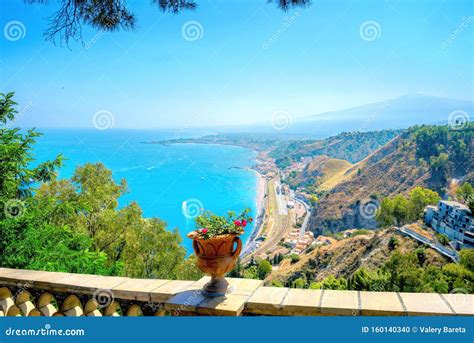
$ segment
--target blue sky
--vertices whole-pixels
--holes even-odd
[[[17,0],[7,0],[1,2],[0,15],[0,92],[15,91],[21,114],[18,123],[26,126],[53,127],[92,127],[94,113],[104,110],[114,114],[114,128],[164,128],[268,122],[276,111],[286,111],[296,118],[415,93],[468,100],[473,98],[473,40],[474,14],[472,1],[315,1],[310,8],[293,9],[286,13],[263,0],[198,1],[198,10],[177,15],[163,14],[148,1],[127,1],[138,20],[137,29],[127,32],[101,33],[86,27],[83,31],[84,46],[73,42],[68,49],[45,41],[42,33],[47,27],[47,17],[53,13],[56,6],[54,0],[48,5],[29,5]],[[202,25],[201,38],[189,41],[183,37],[183,27],[192,20]],[[24,25],[24,38],[16,40],[7,39],[5,29],[14,20]],[[375,29],[375,36],[370,36],[370,26]],[[363,28],[368,25],[369,29],[365,34]]]

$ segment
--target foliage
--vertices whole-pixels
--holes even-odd
[[[344,132],[323,140],[302,140],[288,141],[283,144],[281,144],[271,151],[270,156],[275,159],[278,166],[283,168],[293,161],[298,161],[303,157],[310,157],[324,155],[334,158],[340,159],[355,163],[361,160],[377,149],[384,145],[400,133],[400,130],[380,130],[382,131],[359,132]]]
[[[474,272],[474,249],[462,249],[459,254],[460,256],[460,265],[461,265],[471,272]]]
[[[397,247],[399,243],[398,244],[398,240],[396,236],[391,236],[389,240],[388,247],[390,251],[393,251]]]
[[[303,278],[299,278],[295,280],[291,283],[291,288],[307,288],[307,284],[305,280]]]
[[[417,220],[422,217],[424,209],[427,205],[435,205],[440,199],[439,194],[431,190],[420,187],[416,187],[409,192],[408,197],[399,194],[391,198],[387,197],[382,200],[380,205],[381,205],[376,217],[379,224],[384,227],[395,225],[400,226]]]
[[[413,141],[416,146],[416,157],[420,160],[429,161],[429,166],[433,172],[433,177],[446,185],[448,174],[457,177],[465,175],[472,171],[473,168],[471,155],[472,144],[474,136],[474,123],[469,122],[461,129],[453,130],[450,126],[446,125],[438,126],[430,125],[416,126],[410,129],[412,133]]]
[[[435,233],[435,236],[440,244],[447,246],[449,242],[450,241],[448,237],[446,235],[439,233]]]
[[[126,30],[133,29],[136,25],[136,18],[134,13],[128,8],[125,0],[110,0],[106,1],[86,0],[74,1],[66,0],[62,0],[58,10],[54,14],[50,15],[50,25],[44,34],[48,40],[54,41],[58,35],[60,43],[68,43],[69,39],[82,40],[82,25],[87,25],[95,29],[103,31],[116,31],[122,29]],[[193,10],[197,8],[197,3],[193,0],[153,0],[152,3],[158,6],[161,11],[176,14],[186,10]],[[276,2],[279,8],[286,11],[295,6],[308,6],[311,0],[271,0],[267,2]],[[27,0],[28,3],[37,3],[42,4],[46,2],[45,0]]]
[[[257,270],[257,274],[258,278],[262,280],[266,278],[267,275],[271,273],[272,269],[272,266],[270,262],[266,260],[261,260],[258,265]]]
[[[465,181],[456,191],[456,195],[459,201],[464,202],[470,209],[472,214],[473,212],[474,214],[474,188],[470,183],[466,182]]]
[[[271,286],[274,287],[284,287],[283,283],[279,280],[275,279],[273,281],[272,279]]]
[[[291,260],[291,264],[297,263],[300,260],[300,256],[296,254],[291,254],[290,256]]]
[[[0,94],[0,204],[0,266],[4,267],[108,275],[123,275],[133,277],[179,278],[196,279],[202,275],[194,266],[194,256],[185,261],[185,249],[180,245],[181,239],[177,231],[168,231],[164,222],[156,218],[143,218],[141,209],[135,202],[118,208],[119,198],[128,190],[125,180],[114,182],[111,171],[99,163],[79,166],[70,180],[58,180],[55,172],[61,165],[62,157],[30,167],[33,163],[32,148],[39,134],[32,130],[23,133],[17,128],[8,128],[17,113],[14,108],[13,93]]]
[[[196,226],[200,228],[188,235],[192,238],[196,236],[202,239],[208,239],[220,235],[224,235],[228,234],[239,235],[244,233],[244,229],[248,223],[251,223],[253,219],[248,214],[251,210],[248,208],[238,215],[237,215],[232,211],[228,212],[227,216],[222,216],[216,215],[209,211],[206,212],[196,217],[195,220]]]
[[[329,276],[323,280],[324,281],[311,283],[309,287],[311,289],[320,289],[339,290],[346,290],[347,288],[347,280],[343,278],[336,278],[332,275]]]

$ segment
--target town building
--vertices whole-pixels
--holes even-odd
[[[436,231],[447,236],[451,240],[457,250],[462,247],[473,248],[474,246],[474,219],[470,209],[465,205],[454,201],[440,200],[437,206],[427,206],[425,213],[425,223],[430,226]]]

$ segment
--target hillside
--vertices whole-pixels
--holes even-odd
[[[401,253],[406,254],[414,251],[420,246],[417,242],[409,238],[404,237],[399,234],[393,229],[385,229],[367,234],[346,238],[326,246],[319,247],[308,253],[300,255],[300,260],[294,264],[290,264],[290,259],[283,260],[279,269],[273,272],[265,279],[269,285],[273,280],[277,280],[284,284],[291,284],[292,281],[303,277],[308,283],[321,281],[332,275],[337,278],[349,278],[358,268],[365,268],[369,270],[375,270],[381,267],[390,257],[394,253],[389,244],[391,237],[395,236],[398,243],[397,251]],[[442,266],[449,262],[441,255],[432,249],[426,248],[426,265],[435,266]]]
[[[326,231],[335,232],[350,228],[373,228],[377,226],[374,217],[375,212],[371,212],[377,205],[382,197],[404,194],[416,186],[420,186],[432,189],[443,195],[449,182],[453,178],[463,178],[474,170],[474,124],[470,124],[465,130],[452,130],[445,126],[429,126],[415,127],[403,133],[393,140],[344,172],[343,177],[339,177],[339,183],[331,185],[330,190],[320,195],[320,200],[315,209],[310,220],[310,229],[318,235]],[[313,182],[320,181],[316,178]]]
[[[344,160],[331,158],[325,155],[321,155],[315,157],[305,168],[302,173],[297,175],[291,183],[291,186],[296,187],[312,187],[319,190],[329,190],[335,185],[339,183],[344,176],[345,172],[349,170],[353,165],[349,162]]]
[[[358,132],[344,132],[328,138],[320,140],[304,140],[285,142],[285,144],[281,144],[271,151],[270,156],[276,159],[277,165],[281,166],[286,163],[293,161],[298,161],[302,157],[311,157],[325,155],[336,159],[345,160],[351,163],[357,163],[376,150],[400,134],[401,130],[384,130],[382,131]]]

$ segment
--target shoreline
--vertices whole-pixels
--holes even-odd
[[[250,170],[254,172],[257,178],[256,183],[256,193],[255,197],[256,213],[254,220],[255,224],[246,241],[243,245],[241,256],[247,255],[249,250],[254,242],[254,241],[261,229],[266,215],[266,207],[265,196],[268,182],[263,174],[258,169],[258,165],[264,163],[265,158],[262,156],[262,152],[254,147],[250,146],[236,144],[232,144],[220,142],[165,142],[154,141],[150,142],[140,142],[146,144],[156,144],[169,145],[182,144],[211,145],[232,146],[239,147],[250,150],[256,153],[255,160],[255,164],[249,167],[243,168],[242,169]]]
[[[256,195],[255,199],[257,212],[255,219],[255,225],[247,240],[244,245],[243,252],[242,250],[241,256],[244,256],[251,252],[250,250],[261,229],[265,219],[266,215],[266,203],[265,198],[267,186],[268,183],[265,176],[255,167],[264,162],[260,156],[260,152],[259,152],[255,159],[256,160],[256,164],[250,168],[255,174],[257,178],[256,183]]]

